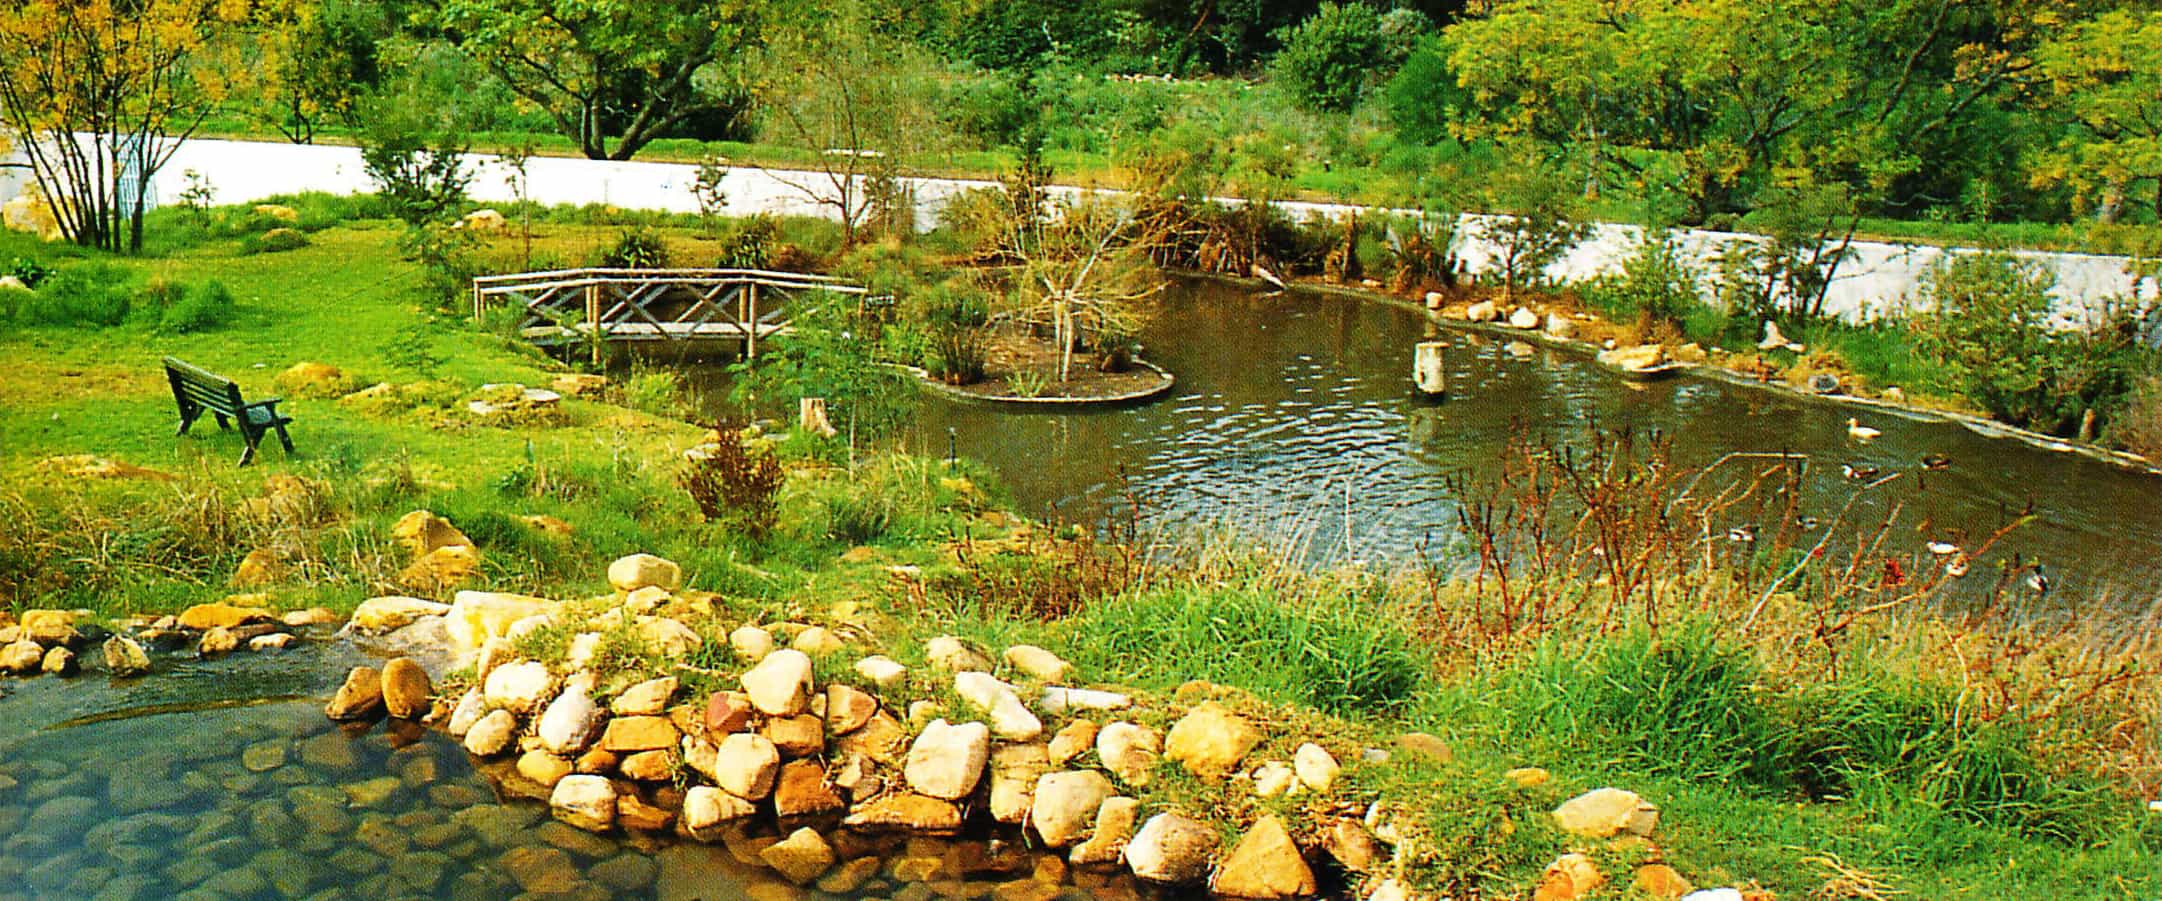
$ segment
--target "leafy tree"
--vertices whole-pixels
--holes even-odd
[[[460,49],[481,61],[519,97],[544,111],[588,158],[627,160],[654,139],[698,116],[734,120],[743,110],[735,62],[761,42],[760,5],[743,0],[650,0],[638,2],[580,0],[443,0],[432,19]]]
[[[28,161],[35,183],[52,204],[62,234],[78,244],[111,250],[141,250],[145,205],[152,177],[207,117],[220,87],[199,78],[192,63],[218,29],[234,24],[245,7],[216,0],[21,0],[0,7],[0,120]]]
[[[2036,58],[2048,89],[2044,103],[2078,125],[2058,146],[2046,152],[2037,179],[2043,183],[2067,183],[2075,187],[2083,198],[2099,206],[2105,219],[2114,219],[2125,194],[2140,182],[2155,182],[2154,213],[2162,220],[2162,11],[2118,9],[2072,26],[2041,48]]]
[[[1283,45],[1270,64],[1271,76],[1302,106],[1321,111],[1346,111],[1357,105],[1370,72],[1383,63],[1389,46],[1382,32],[1382,16],[1371,7],[1354,1],[1343,5],[1324,1],[1312,17],[1277,34]]]
[[[1504,305],[1514,302],[1516,289],[1539,281],[1546,266],[1564,257],[1590,233],[1588,227],[1580,221],[1581,199],[1570,179],[1532,146],[1519,144],[1508,148],[1508,160],[1488,186],[1487,208],[1496,212],[1473,225],[1472,233],[1493,247],[1492,264],[1502,279]]]
[[[259,0],[251,12],[244,59],[233,59],[228,67],[237,92],[253,95],[257,100],[244,106],[249,116],[273,128],[293,143],[312,143],[317,130],[327,120],[350,126],[358,124],[358,102],[381,78],[377,46],[395,33],[387,8],[369,0]]]
[[[1400,140],[1421,144],[1437,144],[1450,136],[1449,128],[1459,118],[1459,109],[1465,105],[1465,97],[1450,66],[1446,47],[1439,40],[1430,38],[1418,43],[1384,89],[1385,103]]]

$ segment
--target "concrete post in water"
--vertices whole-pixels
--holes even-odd
[[[1446,377],[1444,365],[1444,354],[1445,342],[1420,342],[1415,346],[1414,381],[1417,391],[1428,396],[1439,396],[1446,392]]]
[[[799,403],[799,430],[827,438],[835,436],[838,432],[831,424],[827,416],[825,398],[802,398]]]

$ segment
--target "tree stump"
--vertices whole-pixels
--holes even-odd
[[[838,433],[828,419],[825,398],[802,398],[799,403],[799,430],[827,438],[834,437]]]
[[[1413,376],[1415,386],[1419,392],[1430,397],[1444,394],[1446,390],[1446,375],[1444,365],[1444,350],[1446,342],[1420,342],[1415,347],[1415,355]]]

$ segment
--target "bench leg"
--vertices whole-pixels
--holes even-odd
[[[193,423],[199,418],[203,411],[201,407],[186,407],[181,410],[181,419],[176,435],[183,435],[187,434]]]
[[[286,426],[282,422],[275,426],[275,428],[285,452],[290,456],[294,451],[294,446],[287,432]]]
[[[227,416],[222,413],[215,413],[215,418],[221,430],[227,430],[231,428],[231,424]]]

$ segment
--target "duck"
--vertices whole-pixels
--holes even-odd
[[[1922,465],[1926,470],[1939,471],[1950,468],[1953,462],[1950,456],[1939,453],[1924,454],[1920,459]]]
[[[1841,469],[1842,475],[1850,480],[1865,481],[1876,478],[1881,472],[1881,468],[1875,465],[1861,462],[1842,463]]]
[[[1932,541],[1927,544],[1927,549],[1932,555],[1941,556],[1948,556],[1958,553],[1960,549],[1956,544],[1940,541]]]
[[[1969,558],[1964,554],[1959,554],[1947,560],[1944,565],[1945,574],[1952,578],[1962,578],[1969,572]]]
[[[2051,581],[2040,562],[2036,562],[2026,578],[2026,585],[2039,596],[2047,595],[2051,587]]]
[[[1811,531],[1816,529],[1820,526],[1820,521],[1817,517],[1806,515],[1796,515],[1794,523],[1798,528],[1804,531]]]
[[[1858,418],[1850,417],[1847,421],[1847,433],[1850,438],[1858,442],[1866,443],[1882,435],[1881,430],[1859,424]]]
[[[1758,530],[1755,524],[1745,524],[1730,529],[1726,535],[1730,542],[1742,543],[1753,542],[1757,539]]]

